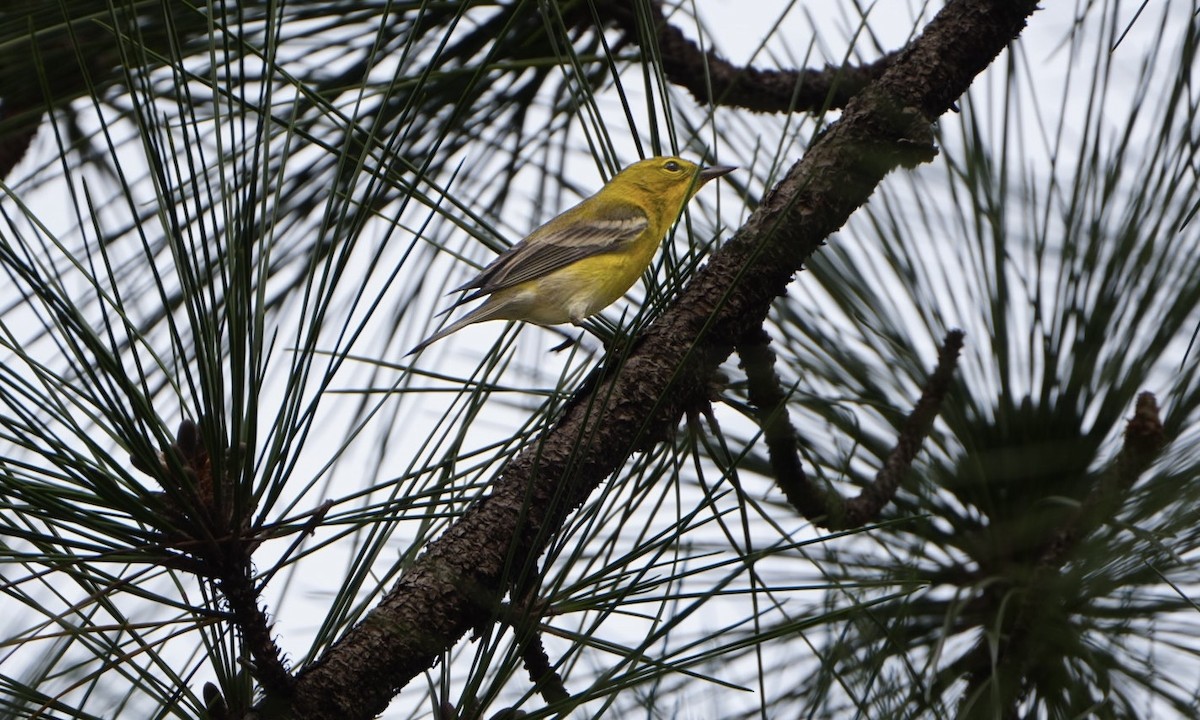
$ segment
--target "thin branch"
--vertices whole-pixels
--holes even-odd
[[[291,693],[294,679],[283,660],[283,654],[273,637],[273,626],[265,609],[260,606],[258,593],[251,576],[251,565],[247,554],[237,566],[228,567],[215,584],[229,604],[234,624],[238,629],[253,662],[250,671],[266,692],[276,697],[287,698]]]
[[[775,356],[768,346],[768,335],[760,328],[745,335],[737,347],[746,373],[751,403],[756,409],[777,483],[791,505],[818,527],[836,530],[856,528],[877,520],[880,512],[891,501],[936,418],[951,381],[963,340],[963,332],[956,330],[949,332],[944,339],[937,365],[926,384],[921,397],[903,425],[896,444],[873,482],[854,499],[845,502],[836,492],[826,490],[807,478],[801,465],[797,438],[788,417],[785,394],[774,368]]]
[[[963,331],[953,330],[947,333],[939,354],[937,366],[927,382],[918,402],[903,424],[896,444],[873,482],[863,489],[859,495],[846,503],[840,523],[829,522],[828,529],[842,529],[855,528],[876,520],[884,506],[892,500],[900,482],[910,469],[911,464],[932,426],[951,383],[958,356],[963,346]]]
[[[535,628],[529,630],[529,636],[522,644],[522,656],[525,666],[536,689],[549,705],[569,699],[570,694],[565,687],[563,679],[552,666],[550,662],[539,632]]]
[[[514,583],[510,590],[511,597],[518,598],[503,608],[500,617],[511,627],[520,646],[520,654],[536,690],[549,705],[569,699],[570,695],[562,678],[553,667],[544,646],[539,628],[541,620],[549,609],[549,604],[539,599],[537,592],[540,585],[540,574],[531,573],[519,583]]]
[[[1142,392],[1136,400],[1134,417],[1127,424],[1122,449],[1113,463],[1099,478],[1096,485],[1084,500],[1074,517],[1056,533],[1039,560],[1040,569],[1055,571],[1062,567],[1082,538],[1111,519],[1121,507],[1129,489],[1156,457],[1164,444],[1163,428],[1155,396],[1148,392]]]
[[[739,340],[737,349],[747,380],[749,400],[755,411],[766,445],[775,481],[790,504],[804,517],[815,522],[830,515],[829,504],[838,502],[840,498],[807,478],[800,460],[799,443],[789,417],[787,407],[787,394],[781,389],[779,377],[775,370],[776,356],[769,346],[769,335],[759,326]]]
[[[252,554],[262,541],[257,534],[250,531],[248,518],[254,512],[252,507],[239,507],[234,497],[236,490],[235,476],[245,449],[239,447],[220,450],[225,462],[214,464],[212,455],[196,422],[185,419],[179,425],[174,442],[157,460],[157,466],[135,455],[130,458],[134,466],[156,479],[165,491],[158,494],[166,509],[168,530],[164,532],[165,544],[185,554],[180,557],[190,560],[196,576],[212,581],[229,606],[229,615],[253,661],[251,672],[270,695],[287,698],[290,694],[294,680],[272,635],[272,623],[260,603],[260,592],[252,578]]]
[[[891,52],[873,62],[857,66],[827,66],[821,69],[779,70],[734,65],[712,51],[703,51],[678,28],[668,22],[663,12],[661,0],[652,0],[647,3],[633,3],[621,0],[604,4],[601,8],[626,33],[636,38],[650,34],[656,42],[664,73],[671,82],[688,90],[699,104],[743,108],[758,112],[778,112],[813,111],[844,107],[855,94],[882,75],[895,61],[900,52]],[[648,20],[650,31],[643,25]]]

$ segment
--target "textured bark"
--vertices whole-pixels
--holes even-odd
[[[807,257],[865,201],[890,169],[930,158],[930,123],[950,108],[975,77],[1019,34],[1037,4],[1023,0],[952,0],[882,77],[849,102],[843,115],[773,189],[735,237],[718,250],[620,366],[597,372],[552,428],[503,468],[491,495],[479,501],[420,557],[365,620],[298,676],[292,705],[278,714],[341,720],[372,717],[385,709],[392,697],[473,627],[488,622],[516,571],[541,553],[546,538],[633,452],[672,432],[684,411],[707,401],[708,380],[747,326],[762,322],[769,307]]]

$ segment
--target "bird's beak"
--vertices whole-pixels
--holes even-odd
[[[702,184],[727,174],[738,168],[734,166],[714,166],[701,169],[698,175],[699,183]]]

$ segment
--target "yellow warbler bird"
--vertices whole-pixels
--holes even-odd
[[[476,290],[457,301],[452,307],[486,296],[485,303],[414,347],[409,356],[469,324],[491,320],[518,320],[544,325],[580,322],[621,298],[650,264],[656,250],[688,200],[706,183],[737,168],[725,166],[702,167],[677,157],[655,157],[632,164],[613,177],[599,192],[544,224],[494,260],[474,278],[451,292]]]

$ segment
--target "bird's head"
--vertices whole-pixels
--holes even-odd
[[[632,164],[619,173],[612,182],[639,188],[673,204],[681,205],[694,194],[707,182],[730,172],[736,168],[728,166],[704,167],[678,157],[666,156],[651,158]]]

